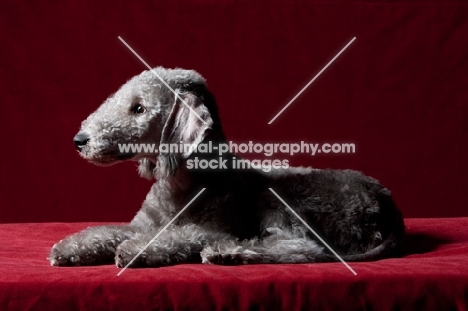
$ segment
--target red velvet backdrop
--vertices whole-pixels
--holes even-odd
[[[151,183],[138,177],[133,162],[106,168],[96,167],[81,159],[74,149],[72,139],[84,118],[129,78],[146,69],[116,37],[121,36],[152,66],[193,68],[205,76],[218,101],[225,131],[229,139],[239,142],[260,141],[354,142],[357,154],[338,155],[296,156],[289,158],[291,164],[327,168],[349,168],[359,170],[378,179],[393,192],[396,201],[406,217],[468,216],[466,205],[467,137],[468,7],[460,1],[306,1],[183,1],[175,4],[170,1],[144,1],[137,4],[126,1],[49,1],[45,3],[31,3],[24,1],[3,1],[0,5],[1,73],[0,132],[1,151],[0,172],[0,222],[87,221],[128,221],[136,213]],[[271,126],[266,124],[354,35],[356,40]]]

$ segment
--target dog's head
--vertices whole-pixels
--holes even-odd
[[[211,95],[207,90],[204,78],[195,71],[179,69],[166,69],[159,67],[152,70],[146,71],[134,77],[125,84],[82,123],[80,131],[74,138],[75,144],[81,156],[94,164],[103,165],[110,165],[127,160],[140,161],[139,172],[143,177],[152,178],[154,169],[158,168],[163,176],[173,173],[180,161],[190,156],[190,152],[158,154],[158,150],[161,143],[170,144],[199,144],[208,134],[213,127],[213,116],[217,120],[217,111]]]

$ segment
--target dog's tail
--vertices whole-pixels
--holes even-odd
[[[359,254],[345,255],[339,255],[343,260],[348,262],[361,261],[371,261],[378,260],[384,258],[399,256],[402,250],[401,249],[402,235],[391,234],[380,244],[374,248],[364,253]],[[335,255],[331,254],[322,254],[316,257],[316,262],[327,262],[340,261]]]

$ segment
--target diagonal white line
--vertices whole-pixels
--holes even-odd
[[[168,89],[174,93],[176,97],[180,99],[185,106],[199,119],[206,125],[207,124],[200,116],[200,115],[195,112],[185,101],[185,100],[180,97],[178,93],[167,84],[157,73],[153,68],[146,63],[144,59],[139,56],[139,54],[134,51],[131,46],[127,44],[125,40],[118,36],[118,38],[135,56],[153,73]]]
[[[116,275],[119,276],[140,256],[165,230],[181,215],[190,205],[206,188],[202,188],[202,189],[191,201],[186,204],[184,208],[183,208],[165,225],[145,246],[139,253],[135,255],[131,261]]]
[[[268,124],[272,124],[276,118],[278,118],[280,114],[284,112],[303,92],[317,79],[319,75],[325,71],[334,60],[339,57],[342,52],[357,38],[355,37],[340,51],[339,51],[337,55],[330,61],[326,65],[304,88],[302,88],[301,91],[292,99],[291,99],[289,103],[284,106],[282,110],[276,114],[276,116],[272,118]]]
[[[355,275],[357,275],[357,273],[339,256],[322,238],[304,221],[287,203],[271,188],[268,189],[288,208],[305,226],[323,243],[340,261]]]

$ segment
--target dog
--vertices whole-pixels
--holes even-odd
[[[122,144],[152,144],[156,146],[182,143],[196,146],[206,142],[216,146],[226,143],[215,100],[202,76],[193,70],[157,68],[140,73],[127,82],[83,122],[74,142],[80,155],[91,163],[106,166],[125,161],[138,161],[139,175],[149,179],[156,179],[140,210],[129,224],[91,227],[65,238],[53,246],[49,258],[52,266],[96,265],[114,262],[119,267],[157,267],[190,262],[230,265],[264,263],[305,263],[331,261],[338,260],[317,238],[274,194],[271,189],[287,202],[308,225],[334,250],[346,261],[368,261],[398,255],[405,231],[402,215],[396,206],[389,191],[375,179],[353,170],[322,170],[302,167],[272,169],[268,172],[250,167],[235,169],[230,161],[235,155],[229,152],[223,154],[220,160],[227,160],[225,169],[189,169],[187,162],[194,159],[211,161],[219,158],[218,152],[204,153],[194,149],[159,153],[143,151],[137,152],[120,152]],[[196,199],[187,207],[188,203],[197,195]],[[176,218],[183,208],[187,208]]]

